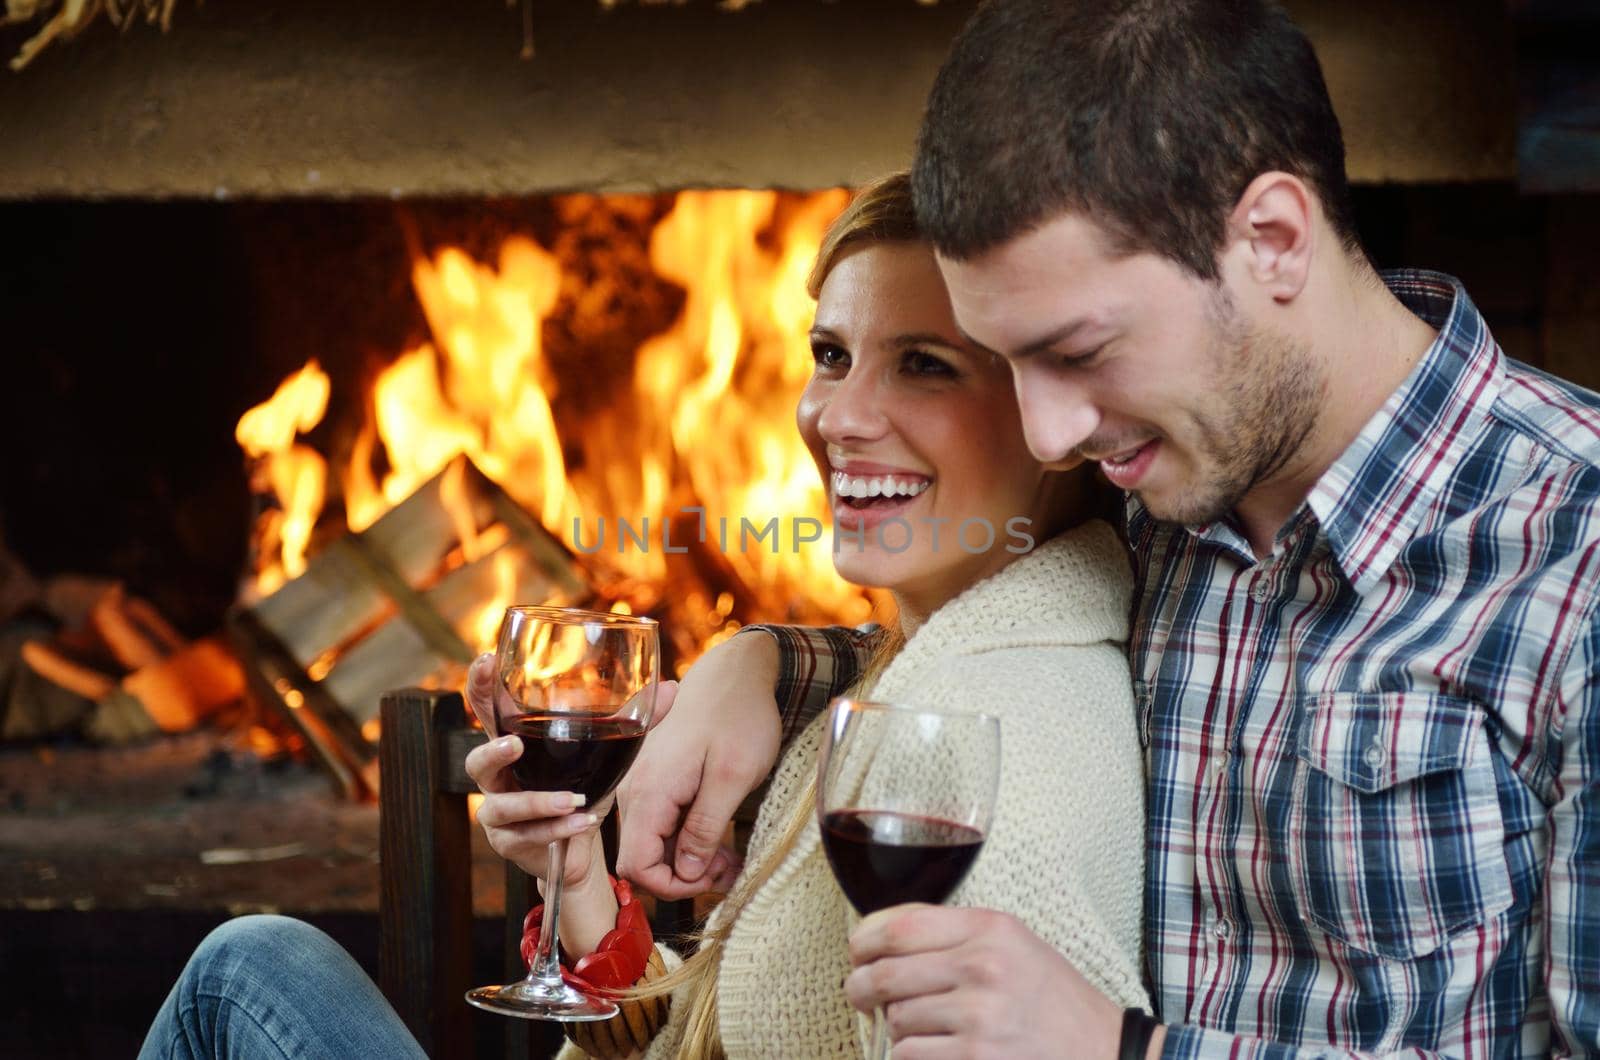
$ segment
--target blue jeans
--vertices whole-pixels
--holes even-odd
[[[341,946],[315,927],[287,917],[262,915],[237,918],[216,928],[197,949],[157,1015],[140,1052],[140,1060],[191,1060],[195,1058],[363,1058],[425,1058],[422,1050],[371,979]]]

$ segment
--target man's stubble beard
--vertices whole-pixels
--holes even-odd
[[[1241,315],[1220,287],[1211,302],[1212,340],[1209,359],[1220,382],[1205,405],[1187,412],[1205,464],[1197,468],[1196,481],[1168,503],[1139,496],[1154,517],[1194,527],[1225,519],[1253,489],[1280,471],[1293,459],[1315,427],[1327,389],[1324,375],[1311,358],[1308,347],[1288,336],[1253,325]]]

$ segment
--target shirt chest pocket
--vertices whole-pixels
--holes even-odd
[[[1428,693],[1325,694],[1312,700],[1301,725],[1287,853],[1296,902],[1307,922],[1356,949],[1394,959],[1417,959],[1510,906],[1512,898],[1499,803],[1482,711],[1469,700]]]

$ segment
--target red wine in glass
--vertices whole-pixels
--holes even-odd
[[[991,823],[999,786],[1000,728],[997,717],[981,714],[937,711],[841,698],[831,704],[818,760],[817,812],[822,845],[840,890],[862,916],[904,902],[943,903],[972,869]],[[868,1060],[885,1060],[889,1055],[889,1039],[881,1010],[874,1015]]]
[[[821,828],[823,847],[838,883],[850,902],[863,915],[906,902],[943,903],[969,872],[981,848],[984,836],[976,828],[937,818],[888,811],[842,810],[825,814]]]
[[[588,806],[594,806],[617,786],[641,748],[647,727],[636,718],[565,713],[522,713],[504,722],[506,733],[522,737],[523,752],[511,769],[525,791],[570,791],[584,795]]]
[[[496,650],[492,737],[515,734],[522,739],[523,752],[510,768],[512,779],[525,791],[571,791],[583,795],[593,809],[613,791],[639,752],[653,712],[659,681],[659,632],[654,620],[625,614],[540,605],[509,607],[501,623]],[[605,1020],[620,1012],[613,999],[586,993],[565,982],[560,965],[559,921],[568,838],[559,838],[548,845],[544,916],[526,977],[521,982],[477,987],[467,992],[466,1001],[481,1009],[519,1018],[574,1022]]]

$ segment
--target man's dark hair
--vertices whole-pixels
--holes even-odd
[[[1204,279],[1215,280],[1228,215],[1249,183],[1264,171],[1285,171],[1308,182],[1347,249],[1359,248],[1344,166],[1343,140],[1313,48],[1283,10],[1268,0],[988,0],[964,27],[936,78],[920,134],[913,174],[916,209],[925,233],[945,256],[963,260],[1001,245],[1069,209],[1082,212],[1112,235],[1123,252],[1151,251],[1174,260]]]

